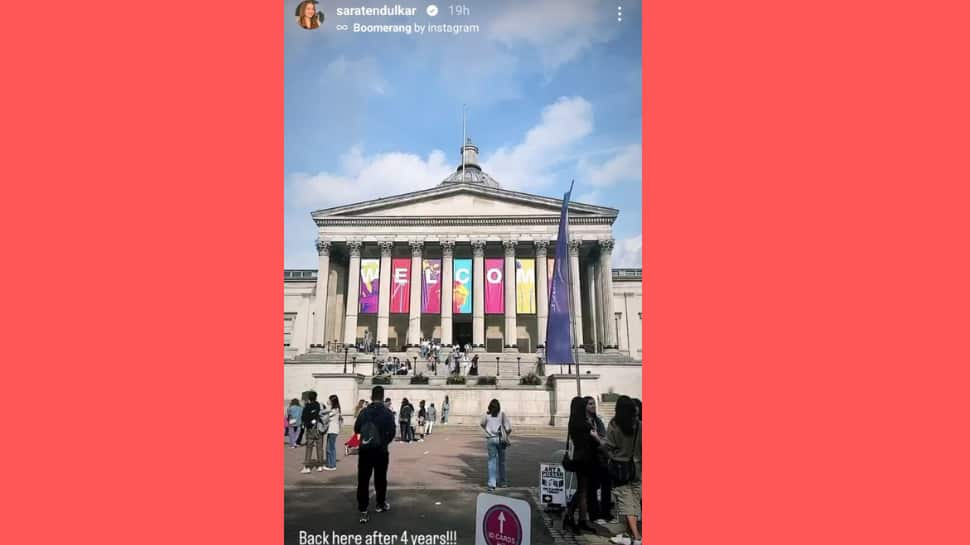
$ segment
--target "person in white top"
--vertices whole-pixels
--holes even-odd
[[[339,398],[335,395],[329,395],[329,423],[327,431],[326,444],[326,455],[327,459],[323,469],[326,471],[336,471],[336,442],[343,420],[341,413]]]
[[[512,430],[507,417],[502,411],[498,399],[492,399],[489,404],[487,412],[482,418],[480,424],[485,433],[488,456],[488,479],[487,486],[489,491],[494,491],[496,486],[508,487],[505,468],[506,450],[510,445],[509,437]]]

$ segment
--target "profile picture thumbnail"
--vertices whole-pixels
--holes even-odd
[[[310,30],[318,29],[321,25],[324,19],[324,15],[323,11],[319,9],[317,0],[305,0],[299,3],[295,11],[296,20],[300,27]]]

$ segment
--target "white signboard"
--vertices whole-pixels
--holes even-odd
[[[566,505],[565,488],[565,480],[566,474],[561,464],[540,464],[540,501],[545,504]]]
[[[565,472],[561,464],[556,463],[554,464],[540,464],[540,500],[543,504],[564,506],[568,503],[575,491],[576,480],[573,474]]]
[[[478,495],[476,509],[476,545],[531,545],[531,510],[529,502],[504,496],[483,493]]]

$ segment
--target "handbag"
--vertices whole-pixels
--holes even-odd
[[[566,452],[563,457],[561,463],[565,471],[571,472],[575,472],[577,468],[577,464],[572,459],[569,453],[569,443],[570,439],[567,430],[567,435]]]
[[[611,459],[608,463],[608,471],[611,479],[614,485],[625,485],[632,481],[635,473],[635,464],[632,460],[628,461],[619,461]]]
[[[502,418],[499,431],[500,445],[502,449],[512,446],[509,438],[509,434],[506,427],[506,416],[502,412]]]

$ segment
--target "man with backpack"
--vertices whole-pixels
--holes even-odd
[[[386,501],[387,481],[387,473],[389,462],[388,445],[393,441],[395,434],[395,426],[394,417],[383,401],[384,391],[382,386],[374,386],[372,390],[371,404],[361,411],[354,424],[354,432],[360,434],[360,442],[358,458],[358,479],[357,498],[361,524],[368,522],[369,489],[371,476],[373,472],[377,503],[377,513],[388,511],[391,505]]]
[[[323,436],[329,424],[329,418],[321,414],[321,405],[316,401],[317,395],[315,391],[308,391],[307,396],[308,401],[302,411],[302,422],[306,432],[307,441],[306,446],[304,466],[300,473],[310,473],[315,465],[318,472],[323,471]],[[314,449],[316,453],[316,459],[313,458]]]

